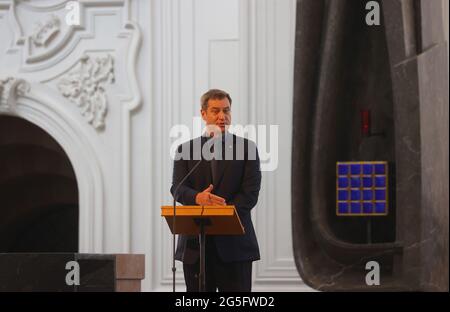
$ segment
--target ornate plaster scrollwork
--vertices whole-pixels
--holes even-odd
[[[64,77],[58,82],[57,86],[62,95],[81,108],[81,113],[94,128],[98,129],[103,127],[108,106],[107,96],[105,90],[105,84],[114,82],[114,60],[110,54],[105,57],[92,59],[89,55],[84,55],[80,60],[80,65],[78,69],[71,72]]]
[[[59,18],[55,15],[51,15],[49,19],[43,24],[39,22],[36,26],[35,30],[31,36],[31,40],[34,45],[38,47],[46,47],[51,41],[59,32],[61,23]]]
[[[18,95],[21,96],[28,92],[30,87],[23,79],[19,79],[8,77],[4,79],[0,79],[0,109],[8,111],[13,110],[16,104],[16,99]]]

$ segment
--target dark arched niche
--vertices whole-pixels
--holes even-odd
[[[66,154],[59,144],[47,133],[37,126],[21,118],[10,116],[0,115],[0,249],[0,253],[33,252],[78,252],[78,189],[74,170]]]

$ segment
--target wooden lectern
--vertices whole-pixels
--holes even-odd
[[[199,291],[205,291],[205,235],[243,235],[245,231],[236,210],[235,206],[176,206],[176,217],[174,222],[174,206],[161,206],[161,215],[165,218],[172,233],[172,234],[195,235],[199,235],[200,256]]]

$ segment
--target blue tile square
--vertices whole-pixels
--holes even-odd
[[[373,204],[371,203],[363,203],[363,213],[372,213],[373,211]]]
[[[351,200],[360,200],[361,194],[362,193],[358,190],[352,190],[351,193]]]
[[[359,177],[352,177],[351,180],[351,187],[360,187],[361,183],[361,181]]]
[[[373,173],[373,165],[371,164],[363,164],[363,174],[364,174],[368,175]]]
[[[363,200],[372,200],[373,196],[373,191],[371,190],[363,190]]]
[[[351,213],[361,213],[361,203],[351,203]]]
[[[378,200],[386,200],[386,191],[383,189],[377,190],[379,189],[375,190],[375,199]]]
[[[344,188],[348,187],[349,183],[348,178],[344,178],[340,177],[339,179],[338,177],[338,187],[340,188]]]
[[[339,164],[338,167],[338,174],[341,175],[348,175],[349,171],[349,166],[346,164]]]
[[[337,199],[338,197],[337,210],[337,214],[356,215],[387,214],[388,206],[387,200],[388,192],[387,186],[388,184],[388,167],[387,163],[376,161],[350,161],[337,164]]]
[[[363,177],[363,187],[372,187],[373,180],[372,177]]]
[[[338,212],[341,213],[348,213],[348,204],[346,203],[340,203],[342,202],[338,203]]]
[[[385,187],[386,185],[386,177],[382,176],[384,177],[377,176],[376,178],[375,176],[375,186],[378,187]]]
[[[375,204],[375,213],[386,213],[386,205],[387,204],[378,202],[376,203]]]
[[[375,164],[375,174],[385,174],[386,172],[385,164]]]
[[[351,174],[353,175],[357,175],[361,174],[361,165],[359,164],[352,164],[351,167]]]
[[[343,201],[348,200],[348,191],[346,190],[339,190],[338,193],[338,199],[339,201]]]

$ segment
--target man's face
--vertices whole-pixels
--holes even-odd
[[[209,99],[208,104],[207,110],[201,110],[202,118],[206,123],[208,130],[214,130],[211,128],[215,128],[215,130],[219,130],[223,133],[227,130],[231,122],[231,106],[228,99],[224,98],[225,99]]]

